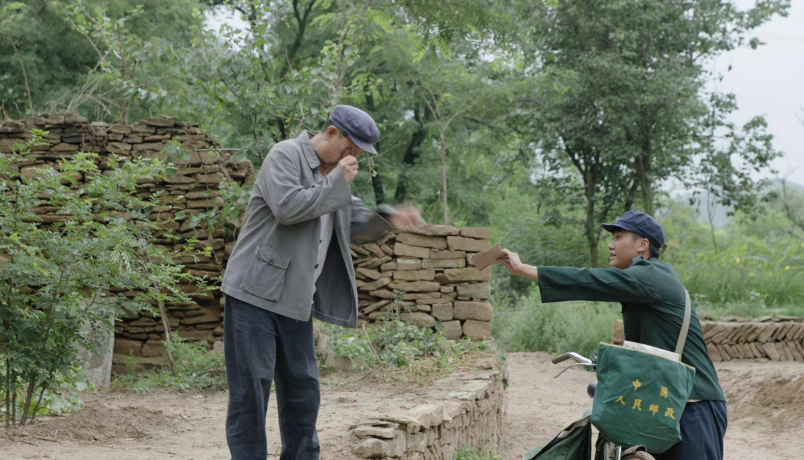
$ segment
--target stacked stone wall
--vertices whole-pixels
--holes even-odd
[[[804,362],[804,321],[786,320],[762,322],[706,322],[702,324],[703,333],[708,352],[713,361],[725,361],[745,359],[768,359],[774,361],[791,361]]]
[[[702,321],[701,324],[704,341],[710,358],[715,362],[737,360],[756,359],[763,360],[804,362],[804,318],[788,317],[786,318],[767,318],[763,320],[734,322],[718,322]],[[623,339],[622,322],[616,321],[613,331],[613,343],[622,344]]]
[[[90,122],[79,115],[67,114],[37,117],[0,123],[0,154],[10,154],[14,143],[22,143],[30,139],[32,128],[49,132],[43,139],[48,144],[35,147],[29,159],[20,163],[19,173],[23,181],[35,177],[41,168],[58,168],[58,161],[71,157],[80,151],[99,153],[97,163],[101,169],[107,169],[106,158],[112,154],[127,158],[151,158],[164,155],[163,151],[170,140],[177,141],[190,156],[188,161],[177,166],[177,174],[164,180],[138,184],[138,196],[149,197],[158,192],[163,192],[162,206],[156,207],[150,219],[158,222],[162,230],[156,234],[155,242],[169,249],[184,244],[191,238],[199,238],[198,248],[211,246],[212,256],[188,257],[177,262],[184,264],[188,272],[213,279],[221,274],[234,243],[226,241],[223,229],[210,233],[200,228],[191,228],[190,219],[192,215],[222,204],[219,188],[220,183],[230,179],[242,185],[252,180],[254,170],[250,163],[232,163],[228,156],[205,150],[215,148],[214,142],[194,124],[188,124],[171,117],[160,117],[139,121],[134,124]],[[217,340],[222,334],[222,298],[218,291],[199,291],[194,285],[181,285],[193,301],[168,307],[169,325],[182,337],[194,340]],[[149,364],[162,359],[164,331],[161,321],[146,313],[126,317],[115,325],[114,368],[120,371],[130,353],[138,358],[138,364]],[[64,220],[69,217],[56,215],[56,208],[45,206],[35,210],[44,225]],[[122,292],[127,296],[135,296],[135,292]],[[178,239],[167,238],[168,234],[177,235]],[[84,178],[78,176],[78,188]]]
[[[196,126],[170,117],[157,117],[129,124],[92,122],[79,115],[63,114],[0,122],[0,154],[12,154],[12,145],[30,140],[32,128],[48,131],[44,145],[35,147],[29,159],[19,164],[21,180],[34,178],[40,168],[57,168],[59,160],[69,158],[79,151],[99,153],[98,166],[106,169],[106,157],[112,154],[127,158],[161,157],[168,142],[176,140],[190,155],[189,160],[177,166],[177,174],[164,180],[139,184],[138,193],[145,198],[162,191],[162,206],[157,207],[150,218],[158,222],[163,232],[156,234],[156,243],[170,249],[192,238],[199,239],[198,247],[211,246],[212,256],[177,260],[192,274],[213,279],[221,276],[234,245],[222,228],[210,233],[199,227],[191,228],[190,219],[192,215],[223,204],[219,185],[230,179],[241,185],[251,183],[256,172],[250,163],[234,163],[228,155],[217,153],[214,140]],[[359,317],[368,321],[398,313],[403,320],[431,328],[439,321],[448,337],[455,339],[466,336],[476,339],[490,337],[492,308],[488,301],[490,296],[489,269],[478,271],[471,264],[471,254],[489,248],[490,229],[426,226],[416,233],[389,234],[379,241],[351,245],[359,292]],[[198,290],[194,285],[182,285],[193,301],[168,307],[169,325],[181,337],[192,340],[216,341],[222,338],[223,299],[219,291]],[[128,356],[133,355],[138,367],[159,362],[163,359],[164,329],[159,319],[146,314],[127,316],[115,325],[114,369],[121,372]],[[56,214],[56,209],[45,206],[35,210],[44,225],[68,219]],[[78,176],[77,188],[84,181]],[[177,235],[178,239],[168,238],[168,234]],[[135,292],[123,292],[129,297]]]
[[[400,319],[425,327],[433,327],[440,321],[444,334],[451,339],[458,339],[464,336],[474,339],[491,338],[492,306],[489,302],[490,292],[490,267],[480,271],[472,265],[471,256],[490,247],[491,230],[486,228],[459,228],[437,225],[427,225],[415,232],[409,233],[389,234],[380,241],[351,245],[359,293],[359,318],[372,321],[399,313]]]

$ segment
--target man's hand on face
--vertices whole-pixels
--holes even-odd
[[[400,213],[389,217],[389,222],[399,231],[410,231],[419,227],[424,223],[419,211],[415,207],[405,206],[395,208]]]
[[[338,161],[338,167],[341,169],[344,176],[346,178],[347,184],[350,184],[358,173],[358,161],[355,157],[351,156],[347,156]]]

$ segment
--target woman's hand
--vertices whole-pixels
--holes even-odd
[[[513,275],[528,278],[538,282],[538,272],[536,267],[522,263],[517,253],[512,252],[507,249],[503,249],[503,256],[497,260],[502,263]]]

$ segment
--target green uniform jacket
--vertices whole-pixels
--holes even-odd
[[[658,261],[646,260],[640,256],[633,260],[631,267],[622,271],[616,268],[596,269],[561,267],[537,267],[542,303],[576,300],[621,302],[626,340],[645,344],[674,352],[683,320],[686,300],[684,288],[674,271],[669,265]],[[696,368],[696,380],[689,399],[726,401],[719,383],[716,371],[707,352],[697,314],[693,305],[689,331],[682,357],[682,362]]]

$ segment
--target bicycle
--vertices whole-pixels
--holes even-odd
[[[597,441],[595,445],[594,460],[656,460],[641,446],[630,446],[626,447],[610,442],[600,432]],[[552,364],[557,364],[572,358],[576,363],[570,365],[565,368],[554,377],[557,378],[567,370],[573,367],[582,366],[593,370],[597,367],[593,361],[574,352],[567,352],[552,359]],[[596,388],[598,383],[596,379],[587,386],[587,394],[590,398],[594,398]],[[588,459],[576,459],[579,460],[590,460]]]

